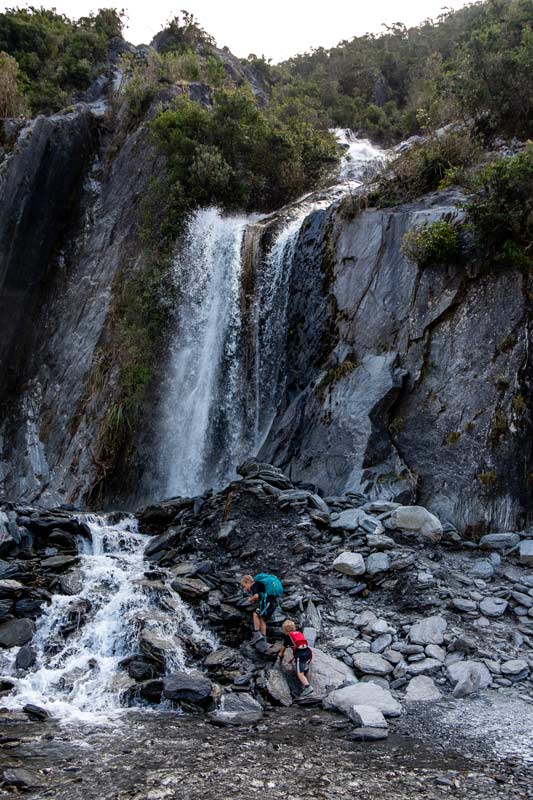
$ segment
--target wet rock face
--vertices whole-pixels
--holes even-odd
[[[0,190],[5,201],[0,204],[0,317],[2,321],[2,336],[0,342],[0,397],[10,388],[14,390],[13,379],[30,343],[32,325],[28,325],[45,293],[49,270],[60,266],[51,263],[52,256],[63,243],[64,233],[80,194],[80,180],[94,147],[95,137],[95,122],[88,108],[80,105],[71,113],[38,118],[25,126],[19,134],[13,153],[4,164],[0,173]]]
[[[407,230],[426,221],[431,222],[447,214],[456,218],[461,197],[450,190],[402,207],[383,210],[371,209],[351,218],[338,207],[322,213],[321,222],[301,234],[296,255],[289,311],[291,335],[288,341],[289,388],[282,408],[260,455],[284,468],[292,477],[319,485],[327,492],[361,491],[371,498],[398,500],[405,505],[416,500],[444,521],[464,530],[484,531],[518,529],[530,502],[522,465],[529,459],[530,417],[522,401],[527,394],[526,377],[529,367],[528,305],[519,271],[511,270],[473,274],[463,266],[418,268],[401,254],[402,239]]]

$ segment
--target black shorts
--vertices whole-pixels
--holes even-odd
[[[299,650],[293,651],[294,653],[295,668],[296,672],[301,673],[307,673],[311,665],[312,657],[311,652],[309,648],[302,648]]]
[[[256,611],[257,614],[261,619],[268,620],[272,617],[278,605],[277,598],[268,598],[265,606],[263,612],[261,612],[261,606],[258,607]]]

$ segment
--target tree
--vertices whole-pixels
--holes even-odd
[[[13,117],[23,114],[25,110],[24,98],[20,90],[19,83],[19,67],[16,60],[3,51],[0,51],[0,118]]]

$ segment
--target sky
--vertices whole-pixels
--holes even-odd
[[[245,57],[251,53],[269,58],[276,62],[318,46],[330,47],[345,39],[371,32],[381,32],[383,23],[403,22],[408,26],[415,25],[429,17],[436,18],[443,8],[456,9],[468,4],[461,0],[410,0],[402,3],[395,0],[290,0],[178,0],[177,4],[166,0],[126,0],[116,3],[111,0],[27,0],[11,0],[7,3],[0,0],[0,8],[31,6],[54,8],[72,18],[83,16],[102,7],[125,8],[128,20],[124,37],[134,44],[148,43],[164,24],[184,7],[196,16],[203,28],[213,35],[220,47],[227,45],[236,56]]]

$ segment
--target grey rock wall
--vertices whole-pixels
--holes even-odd
[[[402,237],[410,227],[445,216],[457,218],[460,197],[450,190],[402,207],[384,210],[370,209],[356,216],[347,214],[342,204],[317,214],[326,237],[318,251],[316,238],[303,229],[292,282],[299,287],[291,296],[290,329],[287,361],[294,371],[284,405],[259,456],[284,468],[293,478],[316,484],[328,493],[360,490],[373,497],[418,501],[462,530],[509,530],[524,523],[530,507],[528,487],[531,423],[529,414],[530,334],[527,293],[522,274],[512,269],[497,271],[461,264],[420,269],[401,255]],[[320,363],[320,341],[326,352]]]

